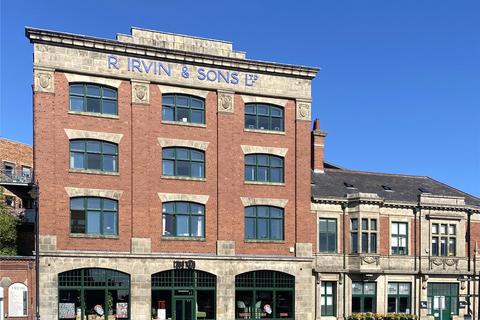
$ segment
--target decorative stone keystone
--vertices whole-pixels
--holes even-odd
[[[219,240],[217,242],[217,255],[224,256],[234,256],[235,254],[235,241]]]
[[[299,120],[311,121],[311,101],[307,100],[298,100],[297,98],[296,103],[296,119]]]
[[[144,81],[133,80],[131,81],[132,89],[132,103],[139,104],[149,104],[149,84],[151,83]]]
[[[313,248],[311,243],[295,243],[295,252],[296,257],[312,257],[312,250]]]
[[[151,253],[151,239],[149,238],[132,238],[131,241],[131,252],[134,253]]]
[[[233,113],[234,111],[234,93],[229,91],[218,91],[218,103],[217,108],[218,112],[224,112]]]
[[[34,73],[34,90],[35,92],[39,92],[54,93],[54,69],[44,68],[35,68]]]

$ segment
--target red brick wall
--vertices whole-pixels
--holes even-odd
[[[35,109],[35,163],[41,190],[40,201],[40,234],[57,235],[57,249],[129,251],[131,237],[151,237],[153,252],[184,252],[215,253],[217,240],[236,240],[236,253],[245,254],[273,254],[290,255],[289,248],[297,242],[315,242],[316,229],[314,216],[310,211],[310,122],[295,120],[295,101],[288,101],[285,107],[285,135],[244,132],[244,105],[240,94],[234,97],[234,113],[217,113],[217,94],[213,91],[206,97],[206,128],[165,124],[161,124],[161,93],[157,85],[150,84],[150,105],[131,105],[131,82],[123,81],[119,89],[119,119],[112,119],[68,114],[68,83],[63,73],[55,72],[55,94],[35,93],[34,99]],[[123,190],[119,205],[119,239],[70,238],[69,233],[69,200],[65,186],[72,187]],[[124,134],[119,146],[119,175],[115,176],[69,173],[69,140],[64,132],[64,128]],[[157,192],[210,195],[206,207],[206,238],[203,242],[166,240],[161,239],[162,222],[161,203]],[[192,181],[161,179],[161,148],[158,142],[158,137],[205,141],[209,142],[206,154],[206,181]],[[289,199],[285,211],[285,243],[248,243],[244,241],[244,208],[239,197]],[[285,159],[285,186],[248,185],[244,181],[244,155],[241,148],[241,144],[250,145],[289,148]]]
[[[14,165],[16,171],[14,175],[22,175],[22,166],[33,167],[33,151],[32,146],[21,143],[9,140],[4,138],[0,138],[0,170],[3,175],[4,166],[4,162],[8,162]],[[15,203],[14,208],[23,208],[26,204],[22,203],[22,200],[11,192],[1,186],[4,196],[15,196]]]
[[[0,257],[0,280],[9,277],[12,283],[22,283],[28,287],[28,317],[14,317],[18,320],[31,320],[35,319],[35,263],[33,259],[7,259]],[[9,314],[8,305],[9,298],[8,295],[8,287],[4,287],[4,298],[3,305],[5,314]]]

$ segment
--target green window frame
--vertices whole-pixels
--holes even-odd
[[[72,197],[70,200],[70,232],[73,234],[109,235],[118,236],[118,201],[113,199],[97,197]]]
[[[431,244],[432,248],[431,253],[432,256],[456,256],[456,252],[457,228],[456,224],[438,223],[433,223],[431,226],[431,231],[432,237]]]
[[[261,319],[265,318],[272,319],[276,319],[291,320],[295,319],[295,277],[285,273],[269,270],[260,270],[240,274],[235,277],[235,319]]]
[[[205,151],[191,148],[173,147],[162,148],[162,172],[163,176],[170,176],[200,178],[205,178]]]
[[[319,252],[329,253],[333,253],[337,252],[337,219],[333,219],[319,218]]]
[[[408,222],[391,222],[391,255],[408,255]]]
[[[69,107],[70,111],[79,112],[83,112],[114,115],[118,115],[117,89],[102,85],[85,83],[73,83],[69,85],[69,101],[70,99]]]
[[[375,218],[351,218],[351,227],[350,232],[351,238],[350,242],[351,246],[351,253],[377,253],[377,244],[378,224],[378,220]]]
[[[212,320],[216,319],[216,276],[205,271],[189,269],[172,269],[153,274],[151,277],[151,299],[152,319],[157,319],[157,310],[161,304],[164,304],[167,319],[175,319],[175,301],[178,299],[190,299],[197,310],[193,310],[197,315],[194,319],[200,318],[207,320]]]
[[[74,139],[70,141],[70,169],[78,169],[99,171],[108,172],[118,172],[118,146],[117,144],[100,140],[86,139]]]
[[[201,238],[205,238],[205,206],[202,204],[191,202],[174,201],[172,202],[166,202],[162,204],[162,211],[163,215],[162,219],[163,223],[163,228],[162,237],[180,237]]]
[[[435,305],[434,301],[435,297],[445,297],[445,310],[447,310],[450,315],[459,315],[459,283],[437,283],[431,282],[427,284],[427,314],[432,316],[435,312]]]
[[[164,94],[162,97],[162,121],[170,121],[188,123],[205,124],[205,100],[201,98],[189,95],[179,94]]]
[[[94,315],[93,305],[100,305],[106,314],[115,314],[123,312],[122,319],[131,319],[130,312],[130,298],[131,294],[130,287],[130,275],[116,270],[97,268],[85,268],[66,271],[58,275],[58,320],[71,319],[70,312],[74,310],[75,314],[82,319],[86,319],[88,315]],[[80,309],[81,314],[77,315],[77,309]],[[119,310],[121,306],[123,310]]]
[[[245,156],[245,181],[271,182],[276,183],[284,183],[284,158],[277,156],[266,154],[249,154]]]
[[[389,282],[387,290],[388,294],[387,311],[389,313],[403,313],[410,314],[412,310],[411,307],[411,283],[407,282]]]
[[[352,281],[352,313],[363,313],[368,312],[372,313],[376,312],[376,283],[372,282]]]
[[[284,109],[281,107],[273,105],[261,103],[246,103],[245,106],[245,129],[251,129],[277,131],[284,132]]]
[[[249,206],[245,208],[245,240],[264,240],[269,241],[284,240],[284,209],[282,208],[271,206]]]
[[[330,281],[321,281],[321,316],[336,316],[336,282]]]

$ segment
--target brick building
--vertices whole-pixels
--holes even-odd
[[[0,256],[0,320],[4,320],[5,317],[15,317],[20,320],[33,319],[34,315],[35,297],[35,263],[32,255],[34,248],[34,212],[28,192],[32,177],[33,160],[32,147],[28,145],[3,138],[0,138],[0,186],[3,196],[3,200],[9,209],[9,213],[18,218],[16,251],[18,255],[12,256]]]
[[[301,319],[340,318],[353,312],[390,312],[395,301],[395,312],[415,313],[430,319],[448,320],[465,314],[453,308],[467,284],[455,277],[470,273],[473,234],[467,244],[461,233],[476,226],[474,215],[480,208],[479,200],[427,178],[353,172],[323,163],[324,134],[317,123],[311,132],[311,82],[319,69],[251,60],[227,42],[133,28],[131,35],[120,34],[113,40],[28,28],[25,33],[34,46],[34,108],[35,172],[40,188],[40,310],[42,319],[136,319]],[[431,285],[448,280],[453,286],[446,288]],[[450,310],[436,310],[448,300]],[[436,257],[424,250],[436,246]],[[422,310],[424,300],[436,306]],[[430,227],[438,232],[430,236]]]
[[[90,319],[103,313],[111,317],[137,319],[165,318],[188,319],[226,319],[268,316],[303,319],[314,318],[314,291],[312,271],[312,248],[316,231],[310,208],[310,83],[318,69],[249,60],[243,52],[233,51],[231,43],[133,28],[132,35],[119,35],[115,41],[27,28],[27,36],[34,45],[34,110],[35,170],[40,189],[40,283],[42,295],[40,305],[42,319],[65,319],[76,316]]]

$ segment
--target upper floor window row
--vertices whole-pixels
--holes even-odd
[[[248,129],[268,130],[275,131],[284,131],[284,112],[283,108],[272,105],[267,104],[247,103],[245,106],[245,128]]]
[[[442,224],[434,223],[431,227],[431,232],[432,236],[431,241],[432,248],[431,255],[434,256],[456,256],[456,239],[457,233],[455,224]]]
[[[164,176],[179,176],[199,178],[205,178],[205,156],[204,151],[195,149],[176,147],[170,147],[168,148],[163,148],[162,153],[162,171]]]
[[[203,99],[192,96],[180,94],[166,94],[162,96],[162,120],[169,121],[174,121],[188,123],[205,124],[205,103]]]
[[[78,234],[105,235],[118,235],[118,202],[112,199],[96,197],[75,197],[70,199],[71,233]]]
[[[97,140],[79,139],[79,140],[70,140],[70,168],[75,169],[85,169],[109,172],[118,172],[118,148],[117,144]]]
[[[100,85],[80,83],[69,85],[70,99],[70,110],[78,112],[87,112],[103,114],[116,115],[118,114],[117,98],[117,90],[112,88]]]
[[[284,183],[284,158],[267,154],[251,154],[245,156],[245,180],[248,181],[272,182],[279,183]]]

